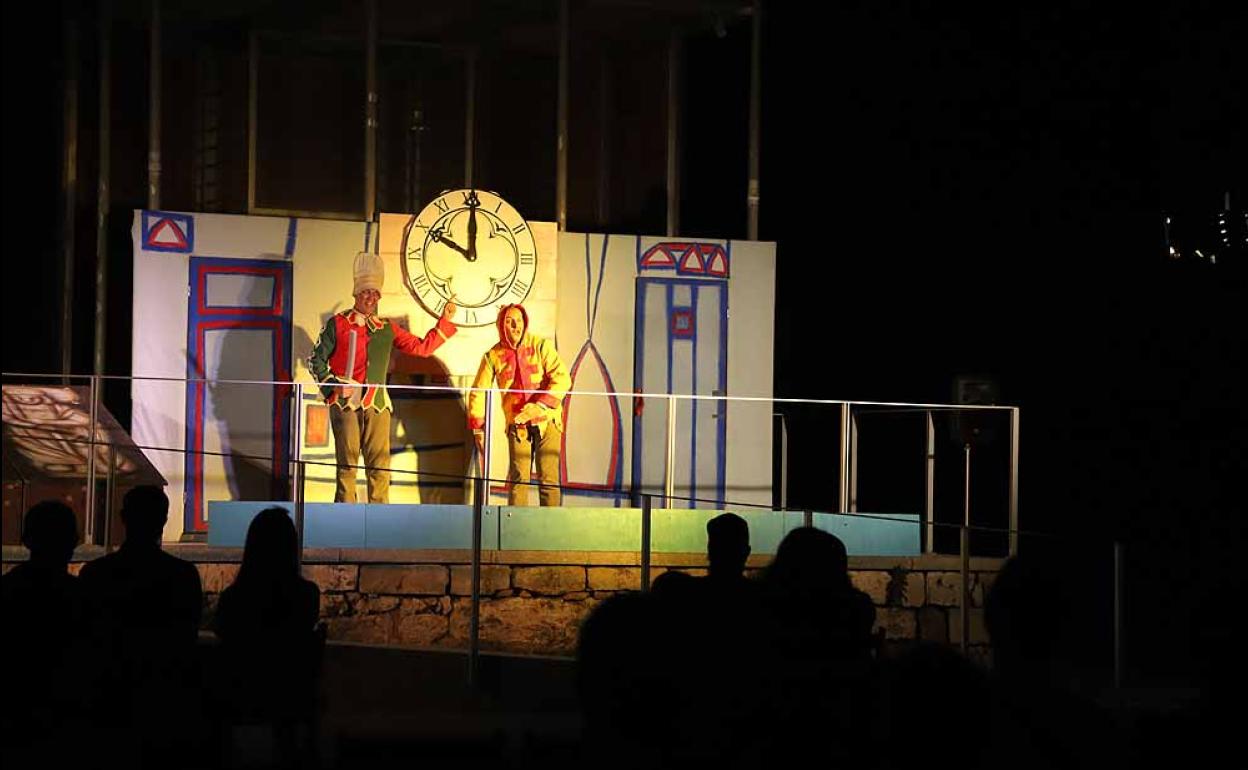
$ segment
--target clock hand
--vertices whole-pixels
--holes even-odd
[[[446,236],[442,228],[436,228],[430,232],[430,238],[435,242],[441,243],[456,251],[465,257],[471,260],[475,260],[475,255],[470,256],[469,251],[465,249]]]
[[[468,251],[465,257],[470,261],[476,261],[477,255],[476,241],[478,228],[475,216],[476,206],[469,205],[469,216],[467,228],[468,238]]]

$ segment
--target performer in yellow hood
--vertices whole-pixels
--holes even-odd
[[[507,427],[509,458],[510,505],[527,505],[533,457],[537,459],[540,505],[557,507],[561,502],[559,467],[563,430],[562,401],[571,384],[571,378],[552,341],[528,333],[528,315],[521,304],[501,307],[498,318],[499,342],[484,354],[473,385],[477,389],[488,389],[495,383],[503,390],[502,405]],[[485,393],[475,389],[469,396],[469,424],[479,449],[484,444]]]

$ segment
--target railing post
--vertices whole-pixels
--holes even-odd
[[[87,451],[86,486],[84,521],[84,543],[95,545],[96,523],[95,519],[96,509],[96,440],[98,421],[98,400],[99,380],[98,376],[93,374],[90,378],[89,395],[89,418]]]
[[[970,444],[965,444],[964,449],[964,513],[963,520],[960,530],[960,606],[961,650],[964,655],[968,651],[970,623],[969,552],[970,469],[971,451]]]
[[[840,413],[839,464],[838,487],[838,513],[844,513],[848,511],[849,483],[849,440],[850,406],[849,402],[842,402]]]
[[[491,448],[492,427],[494,420],[493,399],[495,390],[491,389],[485,392],[485,413],[483,431],[483,438],[478,460],[479,464],[479,476],[485,480],[484,485],[474,486],[474,502],[478,494],[483,495],[480,502],[484,505],[488,500],[492,453]]]
[[[1020,409],[1014,406],[1010,411],[1010,455],[1009,478],[1009,556],[1015,556],[1018,551],[1018,530],[1019,526],[1018,507],[1019,461],[1019,433]]]
[[[485,411],[483,440],[479,453],[478,475],[474,480],[471,539],[471,595],[469,636],[468,683],[470,688],[476,688],[479,683],[480,649],[480,615],[481,593],[480,589],[481,545],[484,508],[488,501],[490,480],[492,427],[494,422],[493,404],[495,391],[491,388],[485,392]]]
[[[848,512],[857,512],[858,508],[858,415],[851,411],[850,420],[848,449],[849,457],[849,471]]]
[[[665,506],[670,509],[674,507],[674,474],[675,452],[676,400],[673,395],[667,394],[667,401],[668,405],[667,414],[665,453],[664,488]]]
[[[776,413],[775,417],[779,417],[780,437],[780,476],[779,481],[780,487],[779,494],[780,510],[787,510],[788,466],[788,436],[786,416],[782,413]]]
[[[103,533],[102,542],[103,547],[106,553],[111,545],[111,526],[113,506],[113,498],[115,491],[115,475],[116,453],[115,441],[110,438],[108,449],[108,471],[106,481],[105,507],[103,521]]]
[[[1117,690],[1122,687],[1124,672],[1123,641],[1123,607],[1124,598],[1123,593],[1124,547],[1123,542],[1117,541],[1113,545],[1113,566],[1114,572],[1113,583],[1114,587],[1113,600],[1114,681],[1114,685]]]
[[[934,418],[930,409],[925,412],[925,489],[924,512],[924,553],[934,553],[934,495],[936,442],[935,437]]]
[[[483,475],[475,479],[474,499],[472,517],[471,593],[470,636],[468,681],[470,689],[478,685],[479,661],[480,591],[481,545],[483,512],[486,495],[487,480]]]
[[[651,552],[652,494],[642,494],[641,499],[641,550],[640,554],[641,570],[641,589],[644,593],[650,590]]]
[[[303,562],[305,541],[305,515],[304,482],[306,475],[306,463],[301,459],[295,463],[294,495],[295,501],[295,523],[298,536],[298,559],[301,566]]]
[[[303,438],[303,424],[304,410],[303,401],[304,387],[303,383],[294,383],[293,406],[291,420],[291,445],[292,449],[289,466],[287,470],[291,477],[291,487],[290,492],[293,500],[296,493],[294,489],[294,471],[297,463],[302,460]]]

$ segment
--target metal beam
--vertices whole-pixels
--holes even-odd
[[[254,26],[249,30],[248,55],[248,145],[247,168],[248,185],[247,192],[247,213],[252,214],[257,213],[256,197],[257,193],[258,101],[259,67],[259,35]]]
[[[557,97],[557,134],[556,205],[557,223],[559,231],[567,231],[567,163],[569,95],[570,37],[569,0],[561,0],[559,14],[558,90]]]
[[[610,210],[611,148],[611,107],[613,98],[611,87],[610,57],[604,46],[600,52],[598,89],[599,93],[598,137],[599,141],[596,206],[596,222],[599,227],[605,228],[609,220]]]
[[[106,347],[108,268],[108,222],[111,204],[110,188],[111,152],[111,0],[102,0],[99,11],[99,104],[98,117],[99,131],[96,240],[96,283],[93,374],[104,374]]]
[[[62,222],[61,372],[67,376],[72,373],[72,319],[75,260],[75,227],[78,174],[78,116],[79,84],[78,80],[79,58],[78,44],[79,30],[76,15],[71,9],[66,17],[64,29],[65,58],[64,62],[65,70],[63,113],[62,182]]]
[[[378,79],[377,64],[378,30],[378,0],[366,0],[366,104],[364,178],[364,203],[363,210],[366,221],[374,221],[376,217],[377,201],[377,137],[378,115]]]
[[[470,189],[474,187],[475,159],[476,104],[478,51],[474,47],[467,50],[465,56],[466,78],[465,137],[464,135],[465,150],[464,185]]]
[[[680,63],[680,38],[677,30],[672,30],[669,36],[668,53],[667,109],[666,178],[667,218],[666,231],[667,236],[677,236],[680,227],[679,214],[680,190],[679,93]]]
[[[148,210],[160,209],[161,204],[161,159],[162,61],[160,0],[152,0],[149,33],[149,118],[148,155]]]
[[[752,11],[751,75],[750,84],[747,207],[747,239],[758,240],[760,192],[760,169],[759,150],[761,138],[760,124],[761,110],[761,0],[753,0]]]

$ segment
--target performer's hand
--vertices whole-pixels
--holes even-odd
[[[452,320],[457,310],[457,305],[453,302],[447,302],[442,312],[442,317],[448,321]]]
[[[527,403],[517,415],[514,421],[515,425],[535,424],[544,420],[546,415],[543,407],[535,403]]]

